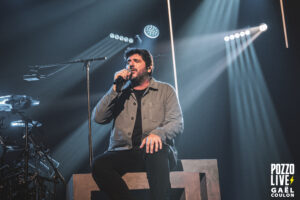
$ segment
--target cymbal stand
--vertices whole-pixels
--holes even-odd
[[[26,190],[26,194],[25,199],[27,200],[28,198],[28,191],[27,193],[28,187],[28,171],[29,153],[29,142],[28,138],[29,134],[29,128],[28,126],[29,122],[33,122],[27,117],[20,111],[15,110],[14,112],[18,114],[21,118],[25,124],[25,145],[24,152],[25,156],[25,161],[24,174],[25,172],[24,178]]]
[[[20,116],[25,125],[25,133],[24,137],[25,141],[25,146],[24,150],[25,154],[25,179],[27,182],[28,174],[28,170],[29,154],[29,138],[28,140],[29,134],[29,125],[28,127],[29,122],[32,122],[32,120],[27,117],[22,113],[24,112],[18,111],[13,111]]]
[[[47,177],[47,181],[51,181],[54,183],[54,187],[53,192],[54,199],[56,199],[56,186],[59,182],[59,179],[65,186],[66,184],[65,180],[63,176],[59,171],[58,169],[54,164],[50,156],[48,155],[49,153],[48,149],[46,150],[35,142],[31,134],[30,136],[29,134],[28,138],[33,146],[33,149],[34,147],[36,153],[41,157],[43,157],[47,160],[54,172],[54,175],[52,179],[48,179]]]
[[[55,174],[54,175],[53,179],[54,185],[54,199],[56,199],[56,188],[57,182],[58,184],[60,179],[62,181],[65,186],[66,184],[65,180],[64,178],[60,172],[58,171],[57,167],[55,167],[48,154],[46,154],[45,157],[50,164],[53,169]]]

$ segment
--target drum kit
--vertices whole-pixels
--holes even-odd
[[[9,126],[16,127],[20,127],[22,130],[21,138],[16,142],[11,142],[9,136],[4,136],[3,132],[7,129],[4,124],[5,117],[0,117],[0,200],[18,200],[22,199],[29,200],[51,200],[56,198],[56,186],[60,183],[65,183],[64,178],[58,170],[59,162],[54,159],[50,156],[50,150],[38,142],[35,136],[35,132],[42,126],[42,123],[30,119],[24,114],[24,110],[34,107],[39,105],[39,101],[35,100],[31,97],[26,95],[8,95],[4,96],[0,96],[0,112],[9,112],[19,117],[19,120],[11,121]]]

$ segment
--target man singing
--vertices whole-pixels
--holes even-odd
[[[176,163],[177,152],[174,146],[174,138],[183,132],[183,120],[182,113],[177,96],[172,86],[166,83],[160,82],[156,80],[151,76],[154,68],[152,55],[146,49],[127,49],[124,56],[127,63],[126,69],[116,72],[114,78],[114,84],[111,89],[107,92],[94,108],[93,115],[94,120],[100,124],[105,124],[113,121],[108,151],[96,157],[93,163],[92,170],[93,177],[99,188],[103,191],[113,200],[132,200],[128,187],[121,177],[127,172],[146,171],[151,193],[151,200],[169,200],[170,182],[169,174],[170,170]]]

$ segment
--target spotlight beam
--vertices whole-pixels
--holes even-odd
[[[288,147],[283,135],[271,98],[260,68],[260,64],[255,52],[252,42],[257,36],[263,32],[258,31],[253,35],[249,35],[225,42],[227,59],[229,84],[231,128],[232,132],[232,140],[235,145],[233,148],[234,157],[233,164],[241,164],[240,169],[240,173],[247,171],[251,177],[248,181],[247,187],[242,187],[241,194],[252,192],[254,198],[261,196],[261,190],[257,183],[261,185],[268,185],[268,181],[264,176],[264,166],[268,166],[270,161],[280,160],[290,155]],[[233,181],[245,183],[242,177],[233,177]]]
[[[58,145],[54,148],[53,157],[61,163],[59,168],[64,176],[70,176],[72,172],[78,170],[79,164],[83,162],[84,159],[87,158],[89,153],[87,143],[88,145],[86,134],[86,130],[88,126],[88,121],[86,121],[78,127],[72,134]],[[106,137],[106,133],[108,133],[111,127],[111,124],[103,125],[99,125],[95,123],[92,123],[92,129],[94,133],[98,133],[93,135],[93,146],[97,146]]]

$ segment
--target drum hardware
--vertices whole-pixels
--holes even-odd
[[[40,102],[39,100],[35,100],[31,97],[26,95],[8,95],[4,96],[0,96],[0,111],[10,112],[13,111],[18,111],[27,109],[31,107],[38,106]]]
[[[17,121],[12,121],[10,124],[11,126],[16,127],[21,127],[25,128],[25,124],[26,122],[22,120],[15,120]],[[43,124],[37,121],[32,121],[28,123],[28,128],[32,129],[30,128],[34,127],[41,127],[42,125]]]
[[[57,161],[49,155],[50,150],[45,148],[44,146],[36,142],[32,131],[37,128],[42,126],[42,123],[30,119],[21,111],[38,105],[39,105],[39,101],[25,95],[8,95],[4,96],[0,96],[0,111],[11,112],[20,116],[20,120],[13,121],[9,124],[13,127],[19,127],[24,128],[24,133],[21,138],[24,139],[24,144],[20,145],[8,145],[5,137],[0,136],[0,199],[25,199],[46,200],[55,199],[56,195],[56,185],[61,182],[65,184],[64,178],[58,170],[59,162]],[[20,152],[20,159],[13,160],[11,163],[7,163],[8,154],[14,153],[16,152]],[[4,118],[2,117],[0,121],[1,128],[4,128],[3,123]],[[53,185],[53,190],[50,192],[50,185]]]
[[[0,129],[2,129],[6,128],[4,125],[4,117],[0,117]],[[1,110],[1,109],[0,107],[0,112]],[[1,103],[0,106],[1,107]]]

